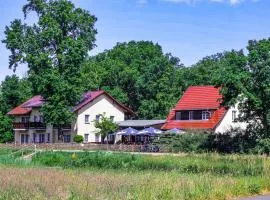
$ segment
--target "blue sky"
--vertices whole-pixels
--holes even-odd
[[[121,42],[133,40],[149,40],[159,43],[163,48],[164,52],[169,52],[180,58],[181,62],[188,66],[195,63],[205,56],[226,50],[245,48],[249,39],[258,39],[270,37],[270,14],[269,10],[270,4],[270,0],[73,0],[76,6],[89,10],[93,14],[97,16],[98,20],[96,26],[98,33],[96,42],[97,46],[90,54],[95,54],[104,50],[112,48],[117,42]],[[4,28],[14,19],[23,17],[21,9],[27,0],[14,0],[10,1],[1,1],[0,12],[0,39],[4,39]],[[6,75],[10,75],[14,72],[8,68],[8,59],[9,53],[3,44],[0,44],[0,81],[2,81]],[[26,74],[27,66],[20,66],[16,72],[17,75],[22,76]]]

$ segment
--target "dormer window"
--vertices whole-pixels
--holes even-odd
[[[202,111],[202,120],[207,120],[211,118],[211,112],[207,111]]]
[[[189,111],[189,120],[194,120],[194,111]]]

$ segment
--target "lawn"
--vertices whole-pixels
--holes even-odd
[[[20,163],[16,162],[12,165],[2,164],[0,172],[0,199],[204,199],[216,200],[221,199],[229,199],[240,196],[247,196],[270,191],[270,158],[259,156],[229,155],[223,156],[215,154],[210,154],[178,156],[164,156],[134,155],[123,153],[106,153],[102,152],[88,153],[68,153],[42,152],[33,158],[32,163]]]

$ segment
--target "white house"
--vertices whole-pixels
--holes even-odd
[[[190,86],[185,92],[174,108],[170,112],[164,125],[162,129],[166,130],[170,129],[177,128],[185,130],[207,130],[212,131],[216,133],[225,133],[225,132],[235,128],[244,129],[246,128],[247,124],[242,122],[238,122],[237,119],[240,113],[239,112],[238,105],[228,108],[221,105],[222,96],[220,93],[220,89],[213,86]]]
[[[98,120],[103,113],[113,121],[117,122],[119,121],[123,121],[135,115],[133,111],[119,102],[106,92],[102,90],[98,91],[93,91],[85,93],[81,101],[73,108],[76,118],[75,122],[71,125],[62,126],[63,133],[63,137],[62,139],[58,133],[58,127],[46,124],[44,122],[40,109],[44,102],[43,98],[39,95],[33,97],[24,103],[15,108],[8,113],[8,115],[13,116],[14,120],[13,124],[15,137],[15,142],[20,144],[29,143],[52,143],[63,142],[68,143],[72,141],[73,136],[77,134],[83,136],[86,143],[91,142],[100,142],[100,137],[95,136],[97,131],[94,125],[94,120]]]

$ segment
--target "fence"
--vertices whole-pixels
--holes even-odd
[[[107,151],[131,152],[171,152],[170,147],[168,146],[147,145],[128,145],[118,144],[120,145],[112,144],[87,144],[67,143],[57,143],[51,144],[47,143],[43,143],[41,144],[36,144],[36,146],[32,144],[25,144],[21,145],[15,144],[0,144],[0,149],[4,149],[11,148],[19,149],[28,147],[31,148],[35,148],[45,150],[77,150],[94,151],[98,151],[102,150]]]

